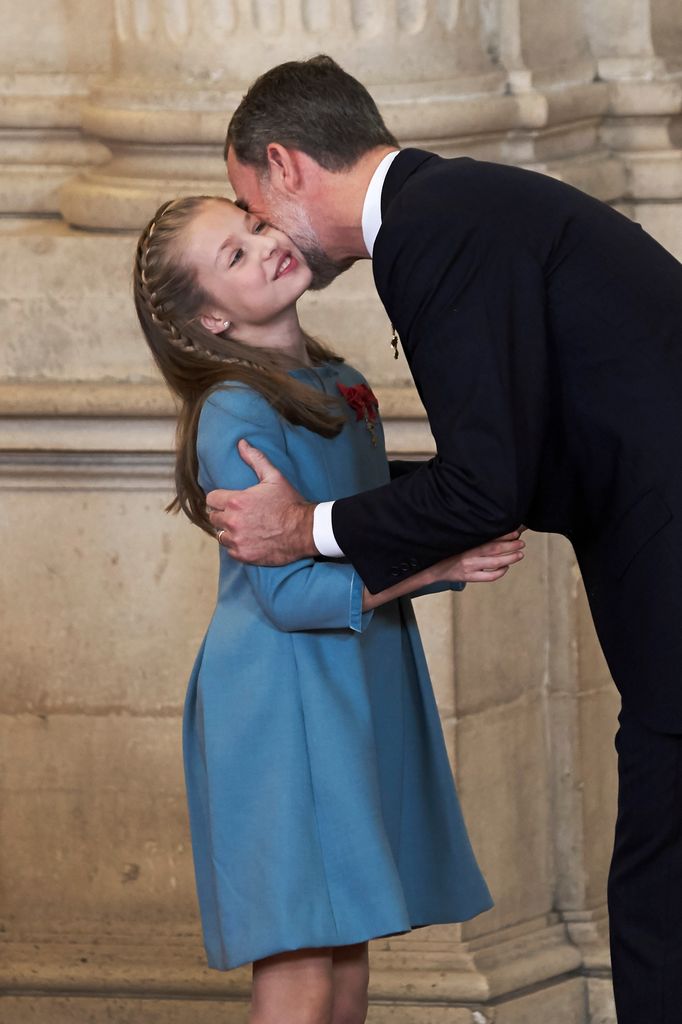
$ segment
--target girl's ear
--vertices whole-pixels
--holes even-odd
[[[229,329],[232,323],[216,313],[212,314],[201,314],[199,318],[200,322],[205,329],[212,333],[217,334],[221,333]]]

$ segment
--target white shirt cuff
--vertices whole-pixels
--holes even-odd
[[[332,526],[332,508],[334,501],[317,504],[314,510],[313,529],[313,542],[319,553],[324,556],[332,558],[344,557],[344,553],[338,545],[335,538]]]

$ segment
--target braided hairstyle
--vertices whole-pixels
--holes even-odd
[[[201,312],[211,304],[211,298],[197,282],[194,268],[183,261],[182,236],[194,217],[207,202],[231,202],[223,197],[193,196],[164,202],[141,233],[136,248],[133,272],[134,303],[139,321],[152,355],[169,388],[181,400],[176,433],[175,496],[166,511],[183,511],[190,520],[213,536],[214,532],[205,510],[205,496],[198,483],[197,430],[202,404],[211,391],[239,382],[257,390],[288,421],[330,438],[337,435],[345,422],[334,400],[287,374],[294,364],[279,351],[263,348],[255,349],[238,341],[228,329],[216,334],[206,329],[200,321]],[[342,360],[314,339],[306,335],[306,347],[312,363]]]

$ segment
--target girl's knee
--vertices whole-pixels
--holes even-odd
[[[331,1024],[365,1024],[368,1010],[368,998],[366,992],[364,995],[358,994],[351,998],[345,998],[341,1000],[335,998],[333,1013],[331,1020]]]
[[[300,950],[276,955],[254,962],[253,967],[252,997],[249,1024],[332,1024],[333,998],[333,978],[331,966],[331,953],[328,949]]]
[[[369,964],[367,942],[333,950],[334,1000],[332,1024],[365,1024],[368,1008]]]

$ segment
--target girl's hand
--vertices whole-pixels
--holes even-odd
[[[433,581],[468,582],[489,582],[497,580],[506,574],[510,566],[521,560],[524,556],[525,543],[517,530],[497,539],[441,561],[430,568]]]

